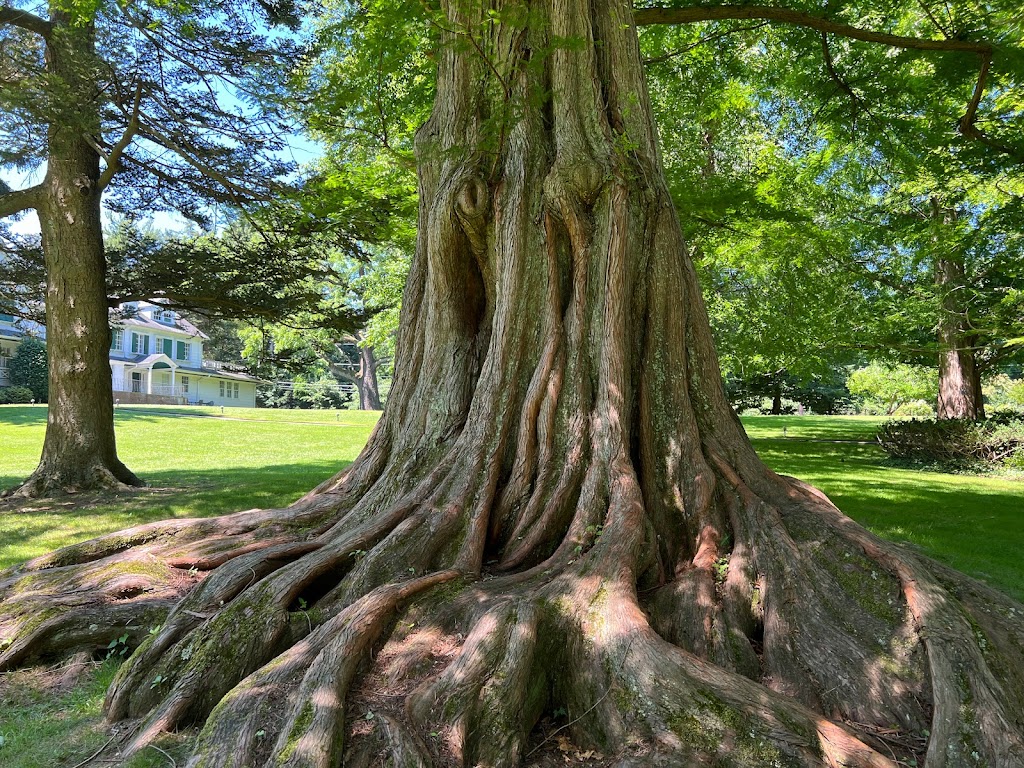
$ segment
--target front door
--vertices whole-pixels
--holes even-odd
[[[131,392],[142,393],[146,391],[145,382],[145,372],[133,371],[131,375]]]

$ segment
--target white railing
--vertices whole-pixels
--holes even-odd
[[[172,385],[162,385],[154,384],[150,387],[145,379],[141,381],[121,378],[113,378],[112,383],[113,392],[126,392],[188,398],[194,397],[194,393],[178,384]]]
[[[5,367],[0,367],[0,386],[6,386],[9,382],[10,377],[9,370]]]
[[[159,395],[183,397],[188,397],[190,393],[179,385],[152,385],[150,394]]]

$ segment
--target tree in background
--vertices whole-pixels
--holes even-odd
[[[8,368],[11,387],[23,387],[30,390],[34,399],[37,403],[45,403],[48,399],[48,371],[46,345],[39,339],[32,337],[26,337],[19,344],[9,361]]]
[[[880,356],[929,367],[943,359],[940,414],[981,415],[980,378],[1017,356],[1022,348],[1009,343],[1024,320],[1016,297],[1024,285],[1019,266],[1021,150],[1003,127],[1020,119],[1020,66],[990,70],[991,50],[963,42],[964,55],[936,57],[912,48],[894,49],[839,34],[830,25],[768,27],[762,10],[721,8],[721,22],[655,30],[643,37],[657,115],[664,117],[662,135],[670,186],[699,269],[725,372],[756,385],[783,370],[797,381],[819,377],[864,357]],[[943,38],[951,28],[987,23],[1011,45],[1005,54],[1013,62],[1013,24],[998,5],[981,10],[964,3],[926,21]],[[984,128],[1002,132],[997,139],[972,126],[980,106],[995,115]],[[960,139],[948,135],[950,125],[960,125]],[[698,83],[694,88],[674,87],[681,82]],[[673,15],[701,13],[688,8]]]
[[[846,385],[852,395],[862,400],[863,406],[869,412],[879,412],[891,417],[904,406],[915,401],[935,402],[938,388],[934,369],[879,362],[872,362],[867,366],[853,371],[847,380]]]
[[[171,3],[63,3],[55,0],[42,12],[31,2],[4,3],[0,13],[0,165],[25,170],[46,166],[44,180],[25,188],[0,188],[0,219],[33,209],[38,214],[45,262],[50,404],[44,448],[38,468],[18,491],[27,495],[140,483],[117,457],[113,426],[106,269],[99,201],[114,211],[175,210],[201,222],[207,202],[241,205],[269,197],[286,166],[274,156],[283,146],[282,123],[265,98],[277,93],[295,49],[288,36],[268,34],[267,25],[291,20],[288,5],[221,0],[198,7]]]
[[[0,655],[0,670],[39,656],[92,650],[122,636],[136,650],[120,668],[105,701],[108,719],[137,721],[126,755],[181,725],[202,723],[192,761],[198,766],[375,764],[517,766],[549,744],[533,732],[544,713],[565,712],[572,741],[624,765],[833,766],[888,768],[903,764],[1013,766],[1024,760],[1023,606],[938,563],[873,535],[842,515],[819,491],[769,470],[756,456],[725,396],[707,317],[662,167],[634,24],[714,18],[715,6],[635,11],[627,2],[443,2],[438,16],[414,2],[347,5],[354,30],[374,23],[398,36],[416,22],[438,36],[436,105],[417,135],[420,225],[398,332],[396,377],[387,409],[360,458],[291,507],[151,526],[94,540],[33,561],[6,579],[0,621],[10,641]],[[790,8],[785,19],[846,34],[955,51],[973,31],[965,26],[950,40],[936,39],[921,6],[884,4],[871,15],[914,39],[875,32],[860,14],[827,17]],[[778,17],[778,9],[745,8],[738,11]],[[139,598],[123,601],[125,575]],[[75,605],[54,596],[74,588]]]

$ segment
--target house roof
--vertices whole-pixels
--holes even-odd
[[[259,383],[265,383],[263,379],[258,378],[242,372],[230,371],[219,369],[198,368],[179,366],[177,370],[181,373],[203,375],[215,378],[220,378],[237,381],[247,381]]]
[[[127,358],[126,362],[131,363],[136,366],[141,367],[150,366],[157,362],[163,362],[170,363],[171,367],[179,368],[178,364],[166,355],[162,353],[153,353],[148,355],[139,355],[133,358]]]
[[[143,328],[154,331],[174,331],[203,339],[209,339],[208,335],[204,333],[191,323],[183,318],[176,315],[173,323],[162,323],[140,314],[117,321],[115,324],[127,327]]]

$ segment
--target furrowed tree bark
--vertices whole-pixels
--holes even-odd
[[[37,469],[14,493],[30,496],[137,485],[141,482],[117,457],[114,432],[112,380],[109,359],[110,334],[105,279],[106,272],[100,206],[101,195],[99,157],[88,138],[99,133],[99,117],[94,107],[95,81],[90,76],[95,45],[92,24],[76,23],[55,4],[47,37],[47,73],[66,86],[66,96],[48,130],[47,172],[36,199],[47,275],[46,298],[47,353],[49,368],[49,406],[43,450]]]
[[[101,647],[124,632],[134,650],[107,693],[106,717],[136,722],[123,754],[135,753],[169,730],[197,725],[191,768],[259,766],[508,766],[563,761],[552,737],[560,734],[614,766],[929,766],[1016,766],[1024,762],[1024,605],[861,529],[814,489],[769,471],[757,457],[726,400],[702,300],[663,176],[629,3],[541,0],[532,3],[445,3],[435,110],[417,136],[421,227],[402,308],[395,382],[384,414],[358,461],[286,510],[253,510],[222,518],[153,524],[65,548],[0,575],[0,668]]]

